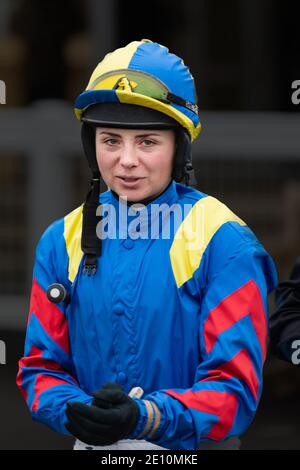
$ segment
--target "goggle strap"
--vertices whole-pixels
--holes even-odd
[[[198,107],[197,105],[174,94],[170,92],[168,92],[167,95],[167,100],[173,103],[186,108],[198,115]]]

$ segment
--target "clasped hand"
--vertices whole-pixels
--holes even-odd
[[[86,405],[79,402],[68,402],[66,413],[68,421],[65,427],[70,433],[83,442],[92,445],[110,445],[121,439],[128,437],[135,427],[139,417],[139,408],[135,401],[126,394],[119,385],[112,383],[107,383],[100,389],[93,393],[94,398],[91,405]]]

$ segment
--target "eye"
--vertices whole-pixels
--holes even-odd
[[[118,144],[119,143],[118,139],[114,138],[108,138],[107,140],[106,138],[104,142],[108,144],[109,145],[113,146]]]
[[[145,146],[148,147],[153,145],[156,143],[153,140],[149,139],[143,139],[141,143]]]

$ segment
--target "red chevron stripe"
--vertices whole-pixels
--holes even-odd
[[[67,353],[69,353],[68,326],[66,318],[56,305],[49,301],[43,289],[39,285],[35,277],[34,278],[31,291],[30,310],[28,321],[29,322],[32,314],[34,313],[44,329],[51,338]]]
[[[221,440],[225,438],[231,429],[237,412],[238,402],[236,396],[226,392],[221,392],[209,390],[189,391],[181,394],[171,390],[164,392],[175,398],[187,407],[203,412],[218,416],[218,421],[212,425],[210,432],[207,436],[202,436],[200,437],[216,440]]]
[[[45,359],[42,356],[42,350],[33,345],[30,350],[29,355],[23,358],[19,361],[19,366],[24,367],[41,368],[49,370],[55,370],[63,372],[66,372],[62,369],[60,365],[55,362],[51,360]]]
[[[16,381],[16,383],[20,390],[26,402],[28,403],[28,395],[27,390],[23,387],[22,370],[20,362],[22,361],[19,361],[19,365],[20,365],[17,376]]]
[[[249,314],[262,350],[263,360],[265,359],[267,347],[267,322],[262,299],[258,286],[253,280],[251,280],[221,301],[219,305],[209,312],[209,314],[204,324],[204,340],[207,353],[212,350],[219,335],[233,326],[237,322]]]
[[[35,397],[31,407],[32,411],[37,411],[39,407],[39,399],[41,394],[47,390],[55,386],[60,385],[70,385],[70,383],[60,378],[42,374],[37,374],[34,389],[34,395]]]
[[[256,401],[258,397],[259,382],[252,362],[247,350],[243,349],[238,353],[229,361],[225,363],[220,365],[217,369],[208,371],[208,377],[200,382],[210,381],[227,380],[235,377],[246,382],[250,389]]]
[[[19,369],[16,382],[26,402],[28,402],[28,397],[27,390],[23,387],[22,370],[24,368],[41,368],[49,370],[65,372],[58,364],[53,361],[49,360],[43,359],[42,355],[42,351],[40,349],[33,345],[30,350],[29,355],[19,360]]]

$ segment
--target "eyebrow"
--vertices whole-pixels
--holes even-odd
[[[147,137],[151,135],[152,136],[159,136],[161,135],[153,132],[148,132],[150,133],[141,134],[134,136],[139,138],[143,137]],[[98,134],[99,135],[103,135],[103,134],[112,136],[121,137],[123,136],[121,135],[116,133],[105,131],[103,131]]]

